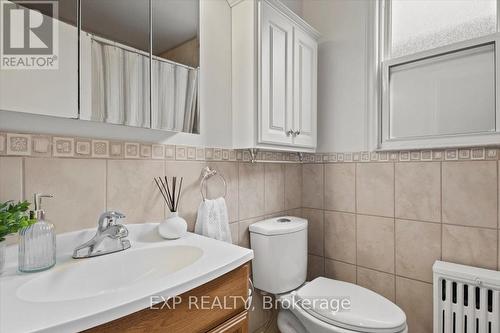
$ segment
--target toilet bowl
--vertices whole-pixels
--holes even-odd
[[[383,333],[402,333],[407,332],[406,319],[404,312],[393,303],[382,296],[370,290],[350,283],[319,277],[290,293],[278,296],[279,303],[284,305],[280,311],[278,324],[282,333],[312,332],[317,333],[346,333],[350,332]],[[331,300],[340,301],[345,300],[349,306],[344,308],[339,307],[333,308],[326,308],[317,302],[316,307],[312,304],[314,300]],[[305,306],[303,300],[310,300]]]
[[[254,284],[256,288],[275,295],[280,305],[280,310],[278,316],[278,328],[283,333],[407,333],[406,316],[400,308],[389,300],[370,290],[354,284],[322,277],[317,278],[305,284],[307,268],[307,220],[300,218],[287,216],[260,221],[249,226],[251,246],[254,251],[254,258],[252,266]]]

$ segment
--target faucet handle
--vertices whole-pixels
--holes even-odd
[[[124,214],[116,211],[108,211],[101,214],[99,220],[98,225],[101,230],[105,228],[109,225],[113,225],[115,224],[115,220],[121,219],[126,217]]]

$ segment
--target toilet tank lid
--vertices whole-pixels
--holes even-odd
[[[279,235],[292,233],[300,231],[306,229],[308,221],[305,219],[299,217],[289,216],[282,216],[264,220],[250,225],[248,230],[252,233],[255,233],[265,235]]]

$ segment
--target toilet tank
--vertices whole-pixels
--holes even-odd
[[[256,288],[269,293],[276,294],[292,291],[304,283],[306,279],[307,269],[307,227],[308,221],[302,218],[290,216],[284,216],[260,221],[249,226],[251,247],[254,252],[254,258],[252,262],[253,283]]]

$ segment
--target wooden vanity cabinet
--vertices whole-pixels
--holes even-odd
[[[129,315],[87,330],[84,332],[99,333],[121,333],[125,332],[134,333],[144,332],[187,333],[248,333],[248,313],[245,307],[245,303],[248,293],[249,264],[247,263],[222,276],[183,294],[178,298],[175,307],[171,299],[166,303],[157,304],[154,309],[147,308]],[[201,306],[201,302],[196,303],[192,301],[190,307],[190,300],[196,299],[200,300],[203,295],[206,304],[217,305],[217,301],[226,299],[230,306],[222,307]],[[198,307],[193,305],[198,303]]]

